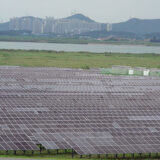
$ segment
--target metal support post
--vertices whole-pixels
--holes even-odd
[[[72,148],[72,159],[74,156],[74,150]]]

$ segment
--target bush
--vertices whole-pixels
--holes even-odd
[[[83,66],[82,69],[89,69],[91,68],[87,65],[85,66]]]

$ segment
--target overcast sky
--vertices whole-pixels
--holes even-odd
[[[10,17],[17,16],[19,17],[24,16],[39,16],[37,17],[53,16],[56,18],[60,18],[70,16],[72,12],[73,13],[81,13],[99,22],[106,22],[110,23],[124,21],[130,18],[136,17],[137,18],[151,19],[152,18],[160,18],[160,0],[0,0],[0,21],[5,20],[5,21],[9,19]]]

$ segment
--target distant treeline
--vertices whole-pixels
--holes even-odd
[[[8,31],[0,31],[0,35],[5,35],[12,36],[25,35],[32,35],[32,32],[27,30],[23,30],[17,31],[10,30]]]
[[[22,36],[24,39],[24,36],[27,36],[36,37],[36,41],[38,39],[53,40],[52,38],[54,37],[62,39],[81,39],[79,40],[86,39],[97,39],[102,38],[100,39],[107,38],[113,38],[130,39],[135,39],[140,40],[147,39],[151,39],[152,42],[156,42],[159,41],[160,37],[160,33],[141,34],[131,33],[133,32],[115,31],[93,31],[80,34],[74,34],[76,35],[70,34],[63,34],[63,35],[51,33],[49,34],[32,34],[32,31],[25,30],[13,31],[15,30],[11,30],[7,31],[0,31],[0,36]]]
[[[0,41],[4,41],[19,42],[32,42],[49,43],[63,43],[78,44],[82,44],[95,43],[98,41],[94,40],[88,40],[76,38],[60,37],[49,36],[27,35],[22,34],[16,35],[15,33],[13,34],[8,35],[2,34],[0,34]]]
[[[105,43],[124,44],[130,44],[139,45],[137,44],[146,45],[160,45],[160,33],[154,33],[146,34],[142,35],[129,32],[119,31],[108,31],[110,32],[104,31],[94,31],[81,34],[73,35],[66,34],[60,35],[52,34],[44,35],[36,35],[31,33],[33,32],[25,30],[19,31],[15,31],[9,30],[11,31],[0,31],[0,41],[8,41],[27,42],[35,42],[54,43],[61,43],[78,44],[82,44],[97,43],[97,44],[101,43]]]
[[[111,36],[113,37],[122,38],[139,38],[140,36],[136,34],[131,32],[117,31],[93,31],[91,32],[83,33],[78,36],[84,36],[94,38],[103,38]]]
[[[158,42],[159,43],[160,42],[160,38],[158,38],[155,37],[149,41],[152,42]]]

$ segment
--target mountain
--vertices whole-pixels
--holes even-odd
[[[76,32],[80,33],[91,32],[86,34],[87,37],[87,35],[95,37],[102,36],[102,37],[106,36],[110,34],[111,35],[126,37],[134,37],[145,35],[145,37],[149,37],[153,34],[160,33],[160,19],[143,19],[133,18],[127,21],[119,23],[116,23],[112,24],[112,31],[114,32],[106,32],[107,24],[99,23],[98,23],[90,18],[82,14],[76,14],[56,21],[57,22],[55,28],[56,32],[58,32],[58,35],[61,30],[63,30],[62,34],[63,33],[78,33]],[[43,26],[46,32],[43,33],[49,33],[52,31],[53,27],[50,26],[55,24],[54,22],[53,24],[54,19],[50,18],[44,19],[39,18],[30,16],[26,17],[23,17],[15,19],[12,21],[4,23],[0,23],[0,31],[4,31],[15,30],[15,28],[9,28],[9,23],[11,27],[16,25],[16,31],[18,27],[20,31],[21,30],[29,30],[33,32],[31,33],[40,33],[42,29],[41,25],[45,25],[45,27]],[[63,23],[63,19],[69,20],[67,21],[69,22]],[[84,22],[88,22],[85,24],[84,26]],[[42,22],[45,21],[45,23]]]
[[[113,24],[112,28],[114,32],[115,31],[120,31],[131,32],[140,34],[144,34],[153,33],[160,32],[160,19],[140,19],[135,18],[131,19],[125,22],[117,23]]]
[[[0,31],[5,31],[9,30],[9,22],[5,22],[7,23],[0,23]]]
[[[95,22],[95,21],[86,16],[85,16],[82,14],[77,14],[70,16],[66,18],[64,18],[70,20],[75,19],[88,22]]]
[[[18,18],[20,20],[26,20],[24,19],[33,20],[42,20],[44,19],[32,16],[26,16]]]

